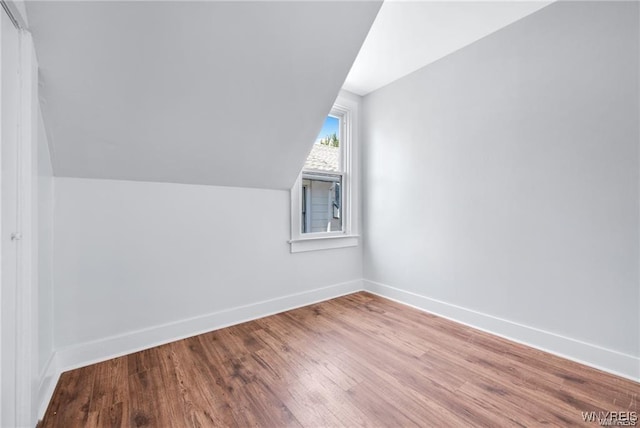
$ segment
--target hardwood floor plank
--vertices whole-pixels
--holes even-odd
[[[95,373],[90,408],[90,419],[87,425],[93,425],[101,427],[114,427],[123,426],[128,419],[128,407],[123,404],[128,400],[128,357],[120,357],[101,363],[95,365]]]
[[[126,356],[127,360],[128,374],[130,375],[141,372],[145,371],[152,368],[157,367],[158,363],[158,349],[152,348],[133,353]]]
[[[89,413],[95,373],[95,366],[89,366],[63,373],[60,378],[46,414],[48,426],[55,427],[61,427],[86,426],[89,422]]]
[[[582,418],[582,412],[615,411],[638,412],[640,384],[437,317],[366,292],[360,292],[174,342],[62,374],[41,427],[223,427],[454,426],[515,426],[595,426]]]
[[[418,420],[429,421],[427,425],[436,426],[465,426],[469,424],[465,416],[448,409],[456,399],[456,390],[460,383],[451,384],[447,383],[448,376],[423,376],[420,369],[415,368],[409,373],[391,368],[384,363],[384,358],[377,360],[369,358],[363,361],[356,353],[345,353],[338,356],[343,365],[351,372],[358,372],[364,379],[363,384],[371,385],[378,390],[394,397],[393,402],[400,405],[400,409],[410,409],[410,413]],[[386,406],[389,412],[398,412],[392,407]],[[482,423],[481,417],[475,423]]]
[[[218,365],[206,364],[206,366],[214,376],[216,380],[210,392],[219,400],[216,406],[222,405],[222,409],[231,413],[235,422],[240,426],[258,426],[268,421],[276,426],[299,426],[298,422],[287,407],[282,403],[281,398],[276,396],[264,386],[254,371],[254,367],[260,367],[253,358],[254,353],[250,355],[245,353],[235,354],[231,353],[221,354],[210,347],[202,346],[203,356],[209,361],[213,360],[218,361]],[[262,350],[262,345],[254,338],[257,343],[250,346],[258,346]],[[227,422],[221,426],[230,426]]]
[[[128,425],[134,427],[150,427],[159,426],[164,419],[162,417],[163,413],[168,415],[168,410],[162,407],[160,397],[166,394],[170,394],[174,391],[167,390],[163,386],[159,372],[157,367],[153,367],[143,371],[135,371],[128,376],[128,380],[129,398],[127,402],[129,409],[129,416]],[[174,420],[171,418],[163,422],[168,426],[174,426]]]

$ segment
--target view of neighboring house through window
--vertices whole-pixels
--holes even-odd
[[[339,232],[343,230],[343,186],[344,176],[341,139],[341,120],[333,116],[328,116],[320,133],[313,146],[302,171],[302,194],[301,203],[302,207],[301,228],[301,233],[334,232]]]

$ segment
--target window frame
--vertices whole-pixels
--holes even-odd
[[[341,204],[342,230],[329,232],[312,232],[302,233],[302,191],[303,169],[299,174],[294,185],[290,191],[291,197],[291,237],[289,241],[292,253],[328,249],[357,246],[359,242],[358,228],[359,204],[359,173],[358,168],[359,164],[358,135],[358,101],[341,93],[328,115],[338,118],[340,123],[341,170],[337,173],[322,171],[316,172],[332,175],[341,175],[342,179],[340,192]],[[307,172],[314,173],[313,169]]]

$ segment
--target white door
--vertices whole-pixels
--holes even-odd
[[[17,251],[20,244],[19,237],[15,235],[18,231],[18,130],[20,89],[19,70],[19,34],[4,10],[0,9],[1,20],[0,25],[0,147],[1,168],[0,181],[0,273],[0,331],[1,335],[0,346],[0,376],[1,388],[0,427],[11,427],[16,425],[16,328],[17,316],[16,312],[17,270]]]

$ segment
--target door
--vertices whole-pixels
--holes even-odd
[[[0,9],[0,146],[0,217],[0,338],[0,378],[1,388],[0,427],[16,426],[16,367],[17,279],[17,258],[19,244],[18,227],[18,130],[20,89],[19,66],[19,33],[4,10]]]

